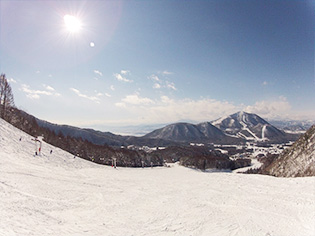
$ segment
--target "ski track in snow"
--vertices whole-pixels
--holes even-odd
[[[247,126],[244,119],[245,119],[243,116],[243,121],[240,121],[240,124],[243,126],[242,129],[243,130],[247,131],[249,134],[253,136],[253,138],[248,137],[244,135],[245,136],[247,140],[253,140],[251,139],[259,140],[261,139],[257,137]]]
[[[152,169],[114,168],[98,165],[78,158],[74,159],[72,155],[43,142],[42,156],[34,156],[34,144],[29,136],[0,119],[0,236],[29,235],[87,235],[91,236],[100,235],[203,235],[224,235],[287,236],[295,235],[304,236],[315,235],[315,177],[301,178],[277,178],[268,176],[227,173],[207,173],[175,165],[171,168],[160,167]]]
[[[261,133],[262,140],[265,140],[265,133],[267,125],[264,125],[262,128],[262,135]]]

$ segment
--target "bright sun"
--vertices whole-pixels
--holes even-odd
[[[76,32],[80,31],[80,30],[82,27],[82,25],[80,21],[77,17],[70,15],[65,15],[64,17],[64,21],[67,29],[72,33],[76,33]]]

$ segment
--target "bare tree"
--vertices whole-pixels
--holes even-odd
[[[8,108],[13,107],[14,107],[14,100],[12,91],[11,87],[6,78],[5,74],[1,74],[0,77],[0,114],[1,118],[5,118],[7,111]]]

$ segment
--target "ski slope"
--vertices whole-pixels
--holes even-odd
[[[149,235],[153,236],[164,235],[218,235],[293,236],[315,236],[315,178],[277,178],[268,176],[227,173],[207,173],[174,165],[170,168],[163,167],[151,169],[114,168],[106,166],[102,166],[76,158],[72,155],[43,142],[42,156],[34,156],[34,143],[29,136],[0,119],[0,236],[29,235],[59,235],[68,236],[87,235],[91,236],[104,235]]]

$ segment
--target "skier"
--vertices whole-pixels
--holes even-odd
[[[50,153],[51,155],[53,151],[51,149]]]

